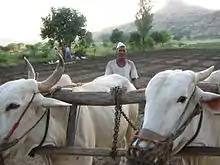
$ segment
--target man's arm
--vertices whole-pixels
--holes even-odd
[[[105,71],[105,75],[109,75],[114,73],[113,72],[111,66],[110,61],[109,61],[106,67]]]
[[[135,87],[137,87],[136,84],[137,86],[136,81],[137,83],[136,79],[137,80],[139,76],[138,75],[137,70],[134,63],[132,61],[131,63],[131,70],[130,74],[131,78],[131,81]]]

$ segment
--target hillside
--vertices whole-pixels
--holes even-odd
[[[214,10],[210,10],[197,6],[192,6],[187,4],[180,0],[169,0],[165,6],[154,14],[153,30],[159,30],[164,29],[168,30],[173,34],[182,34],[187,37],[188,35],[192,38],[215,38],[220,37],[220,29],[219,31],[220,23],[220,10],[218,11]],[[116,27],[114,27],[103,29],[102,31],[94,33],[94,39],[99,40],[101,35],[105,34],[106,33],[111,33],[112,29],[114,28],[118,28],[126,33],[137,30],[133,22]]]

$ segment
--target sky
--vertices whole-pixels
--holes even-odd
[[[48,15],[51,7],[70,7],[79,10],[82,14],[86,16],[87,20],[87,30],[92,31],[98,31],[110,26],[110,27],[115,26],[129,22],[133,21],[135,18],[135,14],[138,9],[138,0],[37,0],[33,1],[27,0],[9,0],[5,1],[1,1],[0,10],[0,18],[1,22],[0,29],[0,45],[3,44],[3,45],[9,42],[36,42],[41,40],[40,33],[41,21],[41,17],[44,17]],[[220,9],[220,1],[214,0],[184,0],[187,4],[198,5],[210,9]],[[156,11],[162,7],[166,2],[166,0],[152,0],[154,5],[153,11]]]

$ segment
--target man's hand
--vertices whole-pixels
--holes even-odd
[[[136,80],[138,79],[134,78],[131,80],[131,82],[137,89],[137,84],[136,83],[137,81]]]

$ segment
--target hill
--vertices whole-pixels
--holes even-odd
[[[181,0],[169,0],[165,6],[161,10],[157,11],[154,15],[153,27],[152,30],[158,30],[165,29],[171,32],[172,35],[179,34],[184,35],[185,37],[198,38],[196,39],[209,38],[220,38],[220,33],[219,29],[220,25],[220,10],[218,11],[214,10],[210,10],[197,6],[188,5]],[[100,40],[102,35],[111,33],[113,28],[118,28],[126,33],[137,30],[133,22],[132,22],[116,27],[110,27],[102,30],[102,31],[94,33],[95,40]]]

